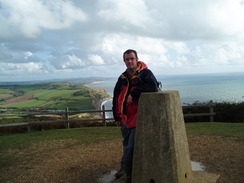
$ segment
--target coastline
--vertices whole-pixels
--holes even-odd
[[[105,82],[106,81],[92,81],[94,82],[86,83],[83,85],[89,87],[89,85],[98,84]]]
[[[101,102],[101,110],[103,105],[106,105],[107,102],[112,101],[112,98],[108,98],[108,99],[103,100],[103,102]],[[105,109],[106,109],[106,108],[105,107]]]
[[[242,102],[244,98],[243,92],[244,90],[243,79],[244,73],[238,73],[232,74],[228,73],[226,74],[217,74],[195,75],[173,76],[156,76],[157,80],[162,83],[162,91],[175,90],[179,91],[180,96],[182,105],[192,104],[196,102],[208,102],[211,100],[214,102],[236,102],[234,103]],[[102,82],[97,80],[96,82],[90,85],[85,85],[91,88],[104,88],[109,95],[112,96],[114,87],[117,80],[115,78],[107,80],[105,78]]]
[[[112,97],[108,99],[103,101],[100,106],[101,110],[102,110],[103,105],[105,108],[105,110],[112,110]],[[113,113],[111,112],[105,112],[105,118],[113,118]]]

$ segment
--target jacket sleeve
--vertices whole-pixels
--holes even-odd
[[[134,89],[131,90],[130,93],[132,97],[138,97],[144,92],[157,92],[158,90],[158,83],[153,73],[148,69],[146,69],[142,71],[141,72],[137,78],[133,79],[133,86],[135,86]]]
[[[115,121],[120,121],[119,117],[117,116],[116,109],[117,104],[118,100],[118,97],[121,91],[121,80],[119,77],[118,80],[114,88],[113,95],[113,107],[112,105],[113,114]]]

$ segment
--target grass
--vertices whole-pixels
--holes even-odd
[[[26,101],[23,103],[12,105],[10,106],[13,107],[22,108],[37,106],[35,107],[44,106],[49,108],[64,109],[67,107],[72,108],[93,109],[91,97],[77,96],[73,96],[73,92],[74,93],[80,90],[49,90],[39,89],[34,91],[30,91],[25,94],[27,95],[32,94],[34,94],[35,99],[30,101]]]
[[[6,106],[8,107],[21,109],[22,108],[30,108],[35,107],[44,108],[59,109],[63,109],[68,108],[76,110],[93,109],[96,107],[92,104],[93,99],[90,95],[90,89],[82,85],[76,84],[78,85],[71,85],[68,83],[55,83],[51,84],[32,85],[10,86],[0,86],[0,94],[11,94],[9,93],[16,94],[10,98],[12,100],[0,100],[0,107]],[[28,96],[29,94],[34,96],[32,100],[26,100],[24,96]],[[15,96],[20,100],[20,97],[23,97],[22,101],[14,102]],[[80,95],[73,95],[78,92],[80,92]]]
[[[58,98],[62,98],[62,97],[64,98],[66,96],[70,97],[75,92],[80,90],[48,90],[38,89],[40,90],[35,90],[35,97],[40,98],[42,100],[48,100],[54,97]],[[28,92],[27,94],[29,94]],[[31,95],[31,92],[30,93]]]
[[[81,127],[83,128],[63,129],[59,129],[43,131],[39,131],[27,133],[9,134],[0,134],[0,168],[4,167],[21,159],[25,157],[33,156],[33,155],[49,151],[54,151],[60,148],[71,147],[76,145],[88,143],[108,140],[117,139],[121,138],[120,128],[116,127]],[[62,146],[56,146],[55,143],[62,143]],[[33,150],[32,146],[33,147],[43,147],[41,148],[37,148]]]
[[[8,89],[0,89],[0,94],[9,94],[13,93],[13,91]]]
[[[54,144],[61,141],[63,145],[62,147],[70,147],[82,144],[101,141],[117,139],[121,139],[121,133],[119,127],[83,127],[81,128],[63,129],[59,129],[43,131],[39,131],[27,133],[7,134],[0,134],[0,168],[15,162],[23,157],[35,155],[36,153],[40,153],[48,151],[54,151],[61,147],[53,145],[46,145],[49,144]],[[205,122],[203,123],[186,123],[186,130],[188,135],[210,135],[233,136],[243,138],[244,136],[244,123],[227,123]],[[33,151],[24,152],[29,148],[34,147],[40,143],[44,147],[39,151]]]
[[[81,128],[60,129],[41,131],[36,131],[28,133],[8,134],[1,134],[0,137],[0,149],[1,151],[10,149],[14,148],[15,149],[20,149],[31,146],[33,144],[50,141],[55,140],[76,139],[76,144],[90,143],[91,142],[105,140],[109,140],[118,138],[122,137],[120,135],[119,128],[117,127],[83,127]]]
[[[16,117],[10,117],[4,118],[6,117],[1,118],[0,116],[0,124],[14,123],[23,122],[23,117],[18,117],[14,116]]]
[[[211,122],[201,122],[203,123],[198,122],[196,123],[186,123],[186,129],[188,134],[205,135],[215,135],[228,136],[232,136],[244,138],[244,123],[229,123]]]

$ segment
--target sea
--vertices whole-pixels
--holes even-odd
[[[244,102],[244,72],[239,72],[237,73],[225,73],[188,75],[163,76],[159,76],[155,75],[158,81],[162,83],[161,91],[166,91],[175,90],[179,92],[180,98],[182,105],[189,105],[195,103],[206,103],[211,100],[214,102],[226,102],[235,103]],[[94,88],[101,88],[105,89],[110,96],[113,97],[113,89],[117,81],[117,78],[108,78],[101,81],[91,83],[87,85],[87,87]],[[103,105],[105,105],[105,109],[112,109],[112,100],[103,101]],[[111,116],[111,114],[107,114],[106,116]]]

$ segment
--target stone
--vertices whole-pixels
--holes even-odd
[[[191,183],[195,182],[191,166],[188,143],[181,103],[178,91],[164,91],[166,92],[144,93],[142,94],[139,101],[138,114],[135,142],[132,176],[132,183]]]

